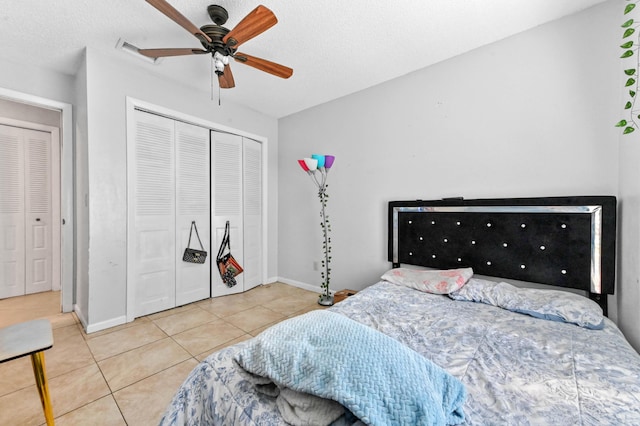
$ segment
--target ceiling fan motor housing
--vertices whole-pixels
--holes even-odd
[[[221,6],[217,5],[210,5],[207,7],[207,11],[212,21],[218,25],[224,25],[228,19],[229,15],[225,8]]]
[[[212,41],[211,43],[201,40],[201,43],[206,50],[210,52],[219,52],[226,56],[235,54],[235,49],[232,48],[225,44],[222,40],[229,31],[227,28],[217,25],[208,24],[210,25],[205,25],[200,28],[203,32],[209,36]]]

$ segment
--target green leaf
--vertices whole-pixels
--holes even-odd
[[[624,49],[628,49],[632,47],[634,43],[633,41],[629,41],[621,45],[619,46]]]
[[[636,69],[628,69],[624,70],[624,73],[629,76],[631,76],[635,74],[636,73]]]
[[[633,78],[629,78],[625,84],[625,87],[628,87],[633,85],[634,83],[635,85],[636,80]]]
[[[632,50],[628,50],[624,52],[621,56],[621,58],[627,58],[632,56],[633,55],[633,51]]]
[[[623,119],[624,120],[620,120],[615,126],[616,127],[623,127],[627,125],[627,121]]]
[[[636,6],[635,3],[630,3],[625,7],[624,12],[625,15],[632,11],[635,7]]]
[[[629,100],[625,105],[624,109],[630,109],[632,106],[632,104]]]
[[[633,28],[629,28],[627,29],[626,29],[623,35],[623,38],[626,38],[632,35],[635,31],[635,29]]]
[[[629,92],[630,97],[633,98],[635,97],[636,93],[635,91],[631,90]]]
[[[624,23],[621,27],[624,28],[630,27],[634,23],[634,19],[630,19]]]
[[[626,127],[623,132],[623,134],[628,134],[634,131],[635,129],[631,127]]]

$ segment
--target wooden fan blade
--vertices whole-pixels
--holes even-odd
[[[212,43],[212,41],[208,35],[202,31],[172,6],[164,0],[145,0],[151,5],[172,20],[195,36],[201,41]]]
[[[219,86],[224,89],[225,88],[231,88],[235,87],[235,83],[231,69],[229,65],[225,65],[224,71],[222,74],[218,74]]]
[[[163,48],[161,49],[139,49],[138,52],[142,55],[154,58],[173,56],[191,55],[198,54],[206,54],[210,52],[201,49],[181,48]]]
[[[260,34],[273,26],[278,22],[276,17],[272,11],[264,6],[260,5],[241,20],[223,39],[223,42],[230,47],[234,49],[243,43]]]
[[[267,60],[255,57],[239,52],[234,55],[234,59],[237,61],[253,67],[260,70],[285,79],[290,77],[293,73],[293,69]]]

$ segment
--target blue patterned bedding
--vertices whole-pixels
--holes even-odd
[[[467,394],[464,410],[466,425],[640,425],[640,355],[631,348],[615,325],[606,318],[603,330],[592,330],[571,324],[540,319],[480,303],[455,301],[446,296],[429,294],[386,282],[380,282],[337,304],[330,309],[392,337],[445,369],[464,384]],[[163,425],[284,425],[274,399],[256,391],[254,385],[242,377],[233,361],[234,355],[248,344],[244,342],[212,354],[195,368],[175,395],[162,420]],[[334,425],[351,424],[357,420],[347,415],[340,418]]]

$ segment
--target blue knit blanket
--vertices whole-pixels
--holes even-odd
[[[286,388],[339,402],[365,423],[371,425],[432,425],[459,424],[464,421],[463,405],[466,395],[465,389],[460,381],[419,354],[386,335],[339,314],[318,310],[277,324],[250,341],[233,359],[243,369],[257,376],[270,379],[278,388]]]

